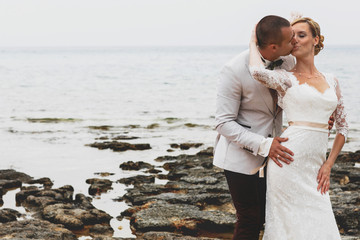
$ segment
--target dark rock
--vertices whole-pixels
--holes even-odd
[[[41,184],[45,187],[43,188],[51,188],[53,186],[53,182],[48,178],[41,178],[39,179],[27,181],[28,184]]]
[[[18,180],[8,180],[0,179],[0,187],[2,190],[3,195],[7,190],[8,190],[21,187],[22,186],[22,182]]]
[[[154,123],[149,125],[145,128],[149,129],[152,129],[160,127],[160,125],[158,123]]]
[[[210,147],[197,153],[196,155],[201,156],[213,156],[213,147]]]
[[[131,136],[121,135],[119,136],[115,136],[117,137],[112,138],[112,140],[130,140],[137,139],[140,137]]]
[[[10,169],[6,169],[8,170],[0,170],[0,179],[11,180],[17,180],[21,182],[27,182],[33,179],[32,178],[32,177],[24,173],[15,171],[16,170]]]
[[[112,126],[107,125],[103,125],[101,126],[89,126],[90,129],[97,130],[101,130],[106,131],[110,130],[110,128],[114,127]]]
[[[18,220],[16,219],[21,216],[21,215],[22,214],[15,210],[7,208],[3,209],[0,209],[0,223],[4,223],[14,221]]]
[[[176,156],[160,156],[162,157],[158,157],[154,160],[158,162],[169,161],[178,159],[178,157]]]
[[[191,148],[197,148],[203,145],[203,143],[185,143],[179,144],[173,143],[175,144],[170,144],[171,148],[179,148],[183,150],[187,150]]]
[[[76,194],[75,199],[75,204],[80,205],[87,209],[91,209],[95,207],[91,204],[91,200],[93,200],[89,197],[87,197],[83,194]]]
[[[229,231],[233,229],[236,219],[233,214],[217,211],[201,211],[198,207],[185,204],[171,204],[161,201],[149,205],[134,214],[134,220],[131,224],[136,228],[137,232],[160,231],[167,231],[171,232],[178,231],[185,233],[195,233],[199,231],[210,231],[212,232],[228,230]],[[222,229],[218,229],[220,225]]]
[[[222,240],[219,238],[215,238],[199,237],[185,236],[181,234],[172,233],[166,232],[158,232],[150,231],[152,232],[148,232],[137,238],[137,239],[150,240],[156,240],[160,239],[169,240]]]
[[[65,202],[71,202],[74,189],[68,185],[58,189],[46,189],[42,190],[38,189],[30,190],[22,190],[16,194],[16,198],[17,204],[20,204],[30,209],[44,208],[48,205]]]
[[[123,178],[117,181],[120,183],[122,183],[126,185],[131,185],[129,184],[136,185],[141,185],[147,183],[154,183],[155,181],[155,177],[153,176],[138,175],[138,176],[131,177],[127,178]]]
[[[114,231],[109,225],[95,224],[94,226],[90,227],[89,232],[90,236],[93,237],[101,236],[102,238],[105,234],[105,236],[109,236],[111,237],[113,235]]]
[[[130,161],[127,162],[125,162],[120,165],[120,168],[123,170],[139,170],[144,168],[148,168],[149,169],[155,167],[151,165],[151,164],[143,162],[143,161],[136,162]]]
[[[54,204],[46,206],[42,211],[42,217],[47,220],[53,223],[59,223],[63,225],[67,228],[72,230],[81,229],[86,225],[93,225],[101,223],[105,223],[109,224],[109,222],[112,217],[103,211],[94,208],[90,209],[83,208],[70,203],[65,204],[61,203],[57,203],[59,204]]]
[[[104,142],[100,143],[98,142],[91,144],[85,146],[87,146],[94,147],[102,150],[105,149],[112,149],[113,151],[117,151],[136,150],[144,150],[151,149],[150,144],[132,144],[124,142],[121,142],[114,141],[110,142]]]
[[[61,225],[56,225],[48,222],[48,221],[39,220],[31,219],[33,220],[15,221],[0,224],[0,239],[40,239],[63,240],[75,240],[78,238],[72,232],[66,229]]]
[[[115,175],[115,173],[103,172],[98,172],[93,174],[98,175],[100,175],[102,177],[107,177],[113,175]]]
[[[150,169],[144,172],[148,173],[151,173],[156,174],[161,172],[163,171],[153,168]]]
[[[106,192],[111,189],[112,189],[112,181],[108,180],[109,179],[105,179],[91,178],[93,179],[88,179],[87,178],[86,183],[91,184],[91,185],[88,190],[90,195],[98,195],[102,193]]]

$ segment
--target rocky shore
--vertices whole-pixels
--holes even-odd
[[[156,159],[159,164],[155,166],[144,162],[127,162],[121,163],[120,168],[127,170],[141,171],[142,175],[119,179],[115,182],[108,180],[106,173],[98,178],[84,179],[89,185],[89,196],[74,193],[73,186],[67,185],[53,190],[51,179],[47,178],[34,179],[29,175],[12,170],[0,170],[0,202],[6,191],[20,187],[20,191],[16,195],[16,204],[22,206],[31,214],[31,218],[27,217],[13,209],[0,209],[0,239],[76,239],[80,236],[90,236],[94,239],[131,239],[129,238],[112,238],[113,230],[109,223],[111,218],[109,214],[94,207],[91,202],[93,196],[112,190],[112,185],[121,183],[129,186],[125,195],[119,197],[113,201],[124,201],[129,205],[128,209],[119,214],[118,219],[126,218],[130,220],[131,229],[138,239],[231,239],[235,218],[235,214],[223,172],[212,165],[212,148],[208,148],[193,155],[163,156]],[[352,153],[344,153],[339,156],[332,170],[332,180],[330,193],[334,211],[340,231],[343,235],[343,239],[360,239],[360,151]],[[167,179],[167,184],[157,184],[156,179]],[[159,172],[159,166],[166,170],[166,174]],[[182,146],[197,147],[202,145],[194,144]],[[178,144],[171,147],[176,148],[182,145]],[[98,144],[92,147],[103,148]]]

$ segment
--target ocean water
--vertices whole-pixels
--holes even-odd
[[[93,174],[99,172],[109,172],[115,174],[107,178],[114,181],[112,191],[94,198],[93,205],[104,210],[114,217],[111,223],[115,231],[114,236],[123,237],[132,236],[127,220],[119,221],[114,218],[128,207],[124,202],[112,202],[126,192],[127,185],[116,183],[118,179],[139,174],[139,172],[123,171],[118,166],[125,161],[146,161],[161,168],[161,164],[154,161],[156,157],[166,155],[191,154],[213,145],[216,133],[213,129],[217,79],[223,64],[245,49],[246,45],[229,47],[122,47],[64,48],[0,48],[0,139],[1,143],[0,160],[0,169],[10,168],[24,172],[36,178],[49,177],[54,181],[54,188],[69,184],[75,188],[75,193],[86,193],[89,185],[85,183],[86,179],[100,176]],[[316,65],[320,71],[334,73],[339,79],[347,108],[350,127],[348,141],[342,150],[349,151],[360,150],[360,123],[359,93],[360,69],[356,58],[360,55],[360,46],[331,46],[325,48],[316,58]],[[138,143],[149,143],[153,149],[144,151],[114,152],[110,150],[100,150],[86,146],[100,137],[114,137],[120,135],[140,137],[127,142]],[[198,149],[167,151],[172,143],[183,143],[186,142],[200,142],[205,144]],[[5,207],[15,208],[24,213],[24,209],[15,206],[14,196],[18,190],[13,190],[4,195]],[[94,128],[94,126],[110,126],[108,130]],[[165,183],[162,179],[157,183]]]

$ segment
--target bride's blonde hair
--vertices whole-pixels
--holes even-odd
[[[324,40],[324,36],[322,34],[321,36],[320,28],[319,24],[312,19],[307,17],[301,17],[296,19],[291,22],[291,26],[296,25],[294,24],[303,22],[308,24],[312,33],[313,38],[314,37],[319,36],[319,41],[317,45],[315,45],[314,54],[317,55],[324,47],[324,43],[323,45]]]

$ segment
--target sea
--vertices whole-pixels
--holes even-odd
[[[112,190],[93,198],[93,205],[113,216],[111,224],[114,230],[114,237],[134,237],[130,229],[128,219],[119,220],[115,217],[129,207],[125,202],[112,201],[124,195],[129,187],[117,182],[119,179],[145,173],[138,171],[124,171],[119,166],[122,162],[133,161],[142,161],[150,163],[166,173],[161,167],[162,163],[154,161],[157,157],[167,155],[193,154],[203,149],[213,146],[216,135],[214,124],[216,89],[220,71],[225,63],[247,48],[247,46],[205,46],[152,47],[26,47],[0,48],[0,169],[12,169],[26,173],[35,178],[48,177],[53,181],[55,188],[71,184],[75,189],[74,194],[82,193],[88,196],[87,178],[102,178],[98,173],[112,173],[105,178],[113,181]],[[360,151],[360,66],[357,58],[360,54],[360,46],[327,46],[316,58],[316,66],[320,71],[333,73],[339,80],[347,111],[350,131],[343,151]],[[117,152],[93,148],[87,145],[96,142],[101,142],[100,138],[112,138],[117,136],[134,137],[138,138],[124,141],[132,143],[149,143],[152,150]],[[13,208],[32,217],[23,208],[15,205],[15,195],[20,189],[14,189],[5,194],[3,198],[5,203],[1,208]],[[203,143],[202,147],[185,150],[170,148],[171,143]],[[334,137],[333,130],[329,142],[330,148]],[[165,184],[165,180],[156,179],[156,183]],[[89,237],[83,236],[78,239],[92,239]]]

